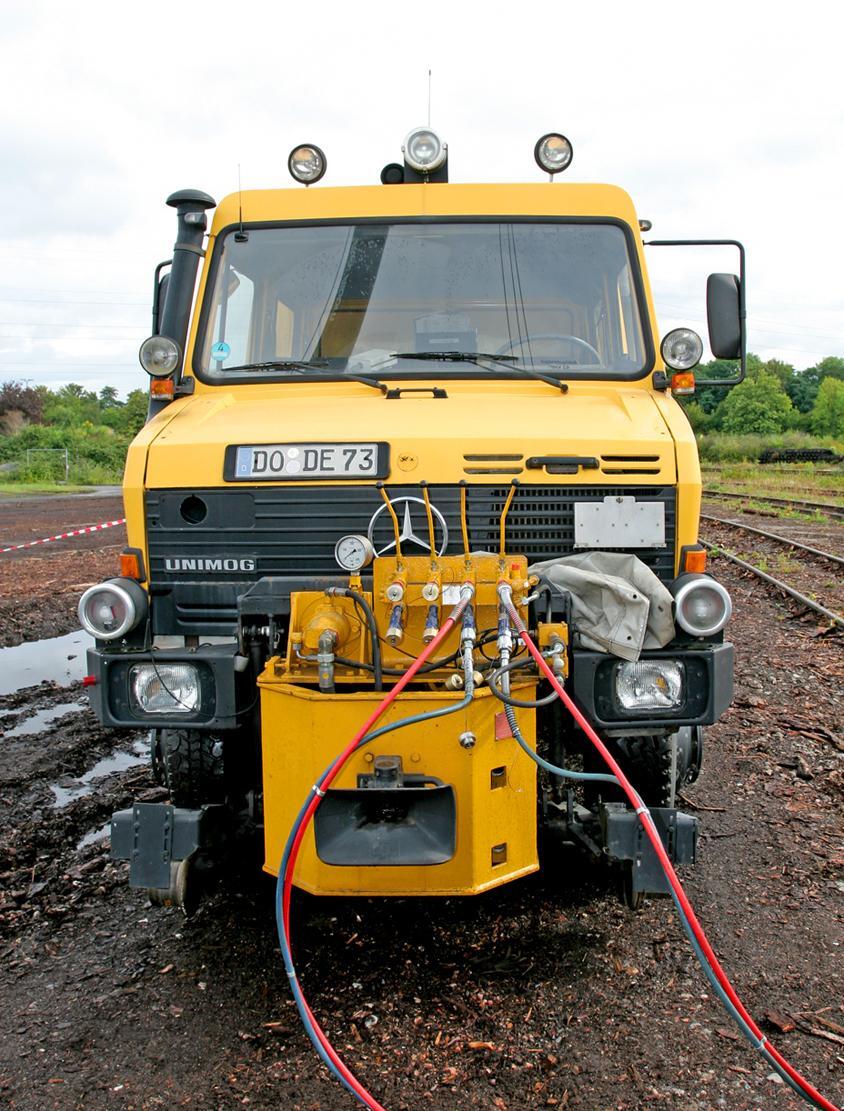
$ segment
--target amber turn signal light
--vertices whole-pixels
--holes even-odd
[[[129,578],[140,582],[142,578],[139,561],[137,554],[124,552],[119,556],[119,570],[122,577]]]
[[[152,379],[150,383],[150,396],[167,397],[173,398],[174,394],[174,381],[170,378],[163,378],[159,379]]]
[[[678,395],[687,395],[695,393],[695,378],[693,373],[689,372],[680,372],[672,375],[671,382],[671,389],[673,394]]]
[[[683,571],[689,573],[703,573],[706,571],[707,559],[707,553],[705,549],[696,549],[686,551],[684,555],[684,562]]]

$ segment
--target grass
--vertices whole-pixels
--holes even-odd
[[[0,496],[11,496],[49,494],[62,494],[88,492],[92,486],[68,484],[44,481],[45,482],[0,482]]]
[[[794,496],[799,500],[821,498],[840,503],[844,471],[841,466],[817,465],[809,463],[760,465],[754,462],[730,463],[716,465],[702,464],[702,475],[705,488],[714,490],[720,487],[724,489],[739,489],[743,492],[785,497]]]

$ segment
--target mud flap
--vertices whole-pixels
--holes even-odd
[[[655,851],[648,840],[638,816],[622,803],[607,803],[600,806],[599,813],[605,855],[612,861],[620,862],[629,869],[630,893],[634,898],[640,894],[666,895],[670,893],[668,883]],[[698,832],[698,819],[673,808],[654,808],[650,810],[655,826],[673,864],[695,863]]]
[[[136,803],[132,808],[114,813],[111,820],[111,858],[130,861],[129,883],[131,887],[144,889],[169,888],[172,863],[187,860],[197,854],[215,854],[222,846],[230,831],[230,811],[223,805],[207,805],[197,809],[185,809],[159,803]]]

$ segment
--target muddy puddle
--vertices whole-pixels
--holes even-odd
[[[76,851],[80,852],[93,845],[98,844],[106,840],[110,835],[111,824],[109,820],[100,827],[85,834],[76,844]]]
[[[19,690],[37,685],[45,681],[54,682],[61,686],[67,686],[82,679],[86,672],[86,650],[94,644],[93,638],[80,629],[64,636],[25,643],[12,647],[0,649],[0,696],[11,694]]]
[[[145,763],[149,757],[149,738],[145,733],[136,739],[129,750],[118,750],[100,760],[79,778],[65,780],[59,784],[50,784],[55,798],[54,805],[56,809],[61,809],[78,799],[93,794],[95,782],[108,776],[131,769]]]
[[[88,708],[87,703],[79,702],[64,703],[38,710],[31,715],[3,734],[4,740],[33,735],[39,733],[46,727],[66,717],[83,711]]]

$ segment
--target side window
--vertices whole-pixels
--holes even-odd
[[[212,342],[209,365],[216,370],[243,364],[251,360],[251,336],[254,290],[253,282],[243,274],[229,267],[224,276],[224,296],[220,297],[217,305],[211,333]]]

